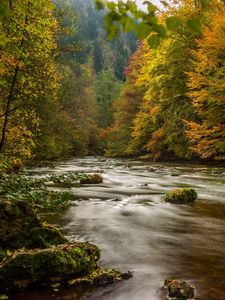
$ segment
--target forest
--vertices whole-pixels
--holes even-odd
[[[159,17],[162,24],[167,22],[167,37],[161,40],[157,49],[148,44],[149,36],[138,42],[134,32],[120,32],[112,41],[107,38],[104,22],[106,14],[104,10],[97,11],[92,0],[80,1],[41,1],[11,1],[2,1],[0,62],[1,106],[1,139],[0,143],[1,159],[20,165],[29,160],[56,159],[77,156],[104,154],[108,156],[142,157],[153,160],[224,160],[225,144],[224,96],[223,91],[224,70],[223,55],[225,42],[224,27],[225,9],[222,1],[213,1],[205,10],[200,12],[196,1],[181,1],[182,6],[170,5]],[[201,22],[201,30],[194,31],[184,26],[176,26],[180,19],[187,19],[191,16]],[[144,38],[144,24],[138,31]],[[191,27],[197,27],[194,22]],[[166,28],[160,27],[161,32]],[[9,8],[4,10],[4,5]]]
[[[0,292],[0,300],[73,299],[130,300],[194,300],[195,286],[197,290],[196,300],[223,300],[225,296],[224,283],[224,245],[225,127],[225,2],[221,0],[191,0],[145,1],[141,1],[70,0],[0,0]]]
[[[0,64],[1,102],[1,140],[0,144],[1,156],[19,164],[31,159],[55,159],[77,155],[97,154],[102,151],[101,142],[99,138],[99,129],[110,125],[112,117],[112,103],[118,96],[124,77],[123,70],[131,54],[136,48],[136,39],[133,33],[121,34],[112,42],[107,40],[104,28],[104,13],[96,11],[92,1],[55,1],[54,5],[48,0],[39,2],[33,1],[13,1],[6,14],[1,16],[2,29],[1,34]]]
[[[199,31],[195,23],[192,23],[192,27],[196,27],[195,33],[188,26],[182,26],[175,29],[162,41],[157,49],[152,49],[149,36],[140,43],[136,52],[132,55],[124,72],[126,77],[120,95],[113,104],[114,110],[114,118],[112,124],[105,130],[106,142],[106,154],[110,156],[139,156],[153,160],[165,160],[176,159],[189,160],[193,159],[200,160],[224,160],[225,148],[225,120],[224,116],[225,106],[223,86],[224,86],[224,64],[223,60],[224,50],[224,3],[220,1],[212,1],[206,10],[199,10],[199,1],[180,1],[184,4],[178,8],[172,5],[161,18],[161,22],[166,22],[168,29],[173,29],[180,20],[194,18],[195,22],[201,22],[202,30]]]

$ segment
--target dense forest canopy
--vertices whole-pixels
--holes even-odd
[[[0,145],[1,157],[17,164],[21,164],[28,159],[57,159],[73,155],[102,154],[113,156],[140,156],[151,159],[192,159],[225,160],[225,104],[224,93],[225,7],[223,1],[188,1],[184,0],[164,2],[165,9],[160,12],[150,2],[146,2],[148,12],[140,11],[132,1],[115,3],[111,2],[95,1],[99,8],[106,8],[99,11],[95,9],[95,3],[91,0],[52,1],[48,0],[34,1],[5,0],[0,2],[0,99]],[[105,27],[108,31],[111,40],[107,38]],[[134,32],[141,41],[137,43]]]
[[[188,1],[182,0],[165,3],[165,10],[156,18],[157,7],[148,2],[148,13],[140,12],[132,2],[125,4],[120,0],[117,5],[113,4],[107,5],[110,9],[108,28],[109,34],[113,34],[110,26],[122,26],[123,30],[134,30],[143,41],[136,52],[131,58],[125,72],[127,78],[120,95],[115,104],[114,123],[105,132],[107,143],[106,153],[111,156],[141,156],[152,159],[182,159],[187,160],[194,159],[225,160],[225,130],[224,66],[223,60],[224,46],[224,13],[225,9],[223,1]],[[141,20],[136,24],[130,22],[131,14]],[[126,28],[128,21],[130,26]]]
[[[104,27],[104,20],[105,12],[96,11],[93,0],[80,1],[76,0],[65,1],[57,0],[52,4],[51,0],[33,1],[1,1],[1,19],[0,78],[1,90],[0,117],[1,129],[0,150],[3,155],[19,162],[32,158],[41,159],[51,159],[74,155],[96,154],[102,152],[99,137],[99,127],[108,125],[112,117],[112,103],[117,97],[120,91],[121,82],[124,78],[123,70],[131,54],[136,48],[136,39],[134,34],[120,34],[113,42],[107,39]],[[107,115],[105,122],[102,118],[105,111]]]

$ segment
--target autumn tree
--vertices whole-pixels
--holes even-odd
[[[125,73],[127,80],[124,85],[119,98],[115,101],[113,106],[114,110],[114,120],[112,124],[109,128],[102,132],[102,136],[107,139],[107,145],[106,154],[112,156],[126,156],[131,154],[127,152],[128,146],[132,137],[131,136],[133,121],[139,109],[140,104],[143,97],[143,93],[142,88],[135,87],[135,83],[138,77],[142,64],[141,58],[143,54],[143,47],[141,44],[138,49],[131,57],[128,65],[125,71]]]
[[[48,99],[54,102],[58,86],[57,81],[56,70],[53,58],[56,45],[54,39],[54,33],[57,29],[57,23],[52,13],[53,6],[50,0],[34,1],[31,0],[27,1],[16,1],[10,2],[9,13],[7,17],[2,23],[2,29],[7,41],[0,49],[1,64],[0,71],[2,85],[0,93],[1,99],[1,126],[0,151],[19,157],[30,157],[34,146],[38,132],[38,127],[39,119],[42,117],[38,111],[42,104]]]
[[[213,6],[207,15],[207,24],[204,29],[204,36],[197,41],[198,49],[192,51],[194,69],[188,73],[188,84],[190,91],[188,95],[192,100],[193,106],[198,116],[198,121],[190,120],[185,123],[188,125],[187,135],[190,139],[192,143],[192,150],[196,152],[201,158],[225,160],[225,83],[225,60],[225,7],[223,3],[219,1],[215,1]]]
[[[191,118],[195,118],[191,102],[187,94],[188,89],[187,84],[187,76],[186,72],[190,70],[191,66],[191,55],[190,50],[195,47],[195,39],[198,33],[194,34],[184,26],[175,30],[167,39],[163,40],[160,46],[156,49],[152,49],[148,44],[148,38],[141,45],[142,51],[139,50],[139,68],[133,63],[128,66],[129,74],[122,93],[125,97],[125,101],[130,107],[126,107],[125,112],[120,106],[120,112],[115,114],[115,123],[118,126],[113,126],[111,133],[115,133],[117,127],[118,136],[114,135],[114,145],[118,143],[121,132],[125,132],[125,127],[122,131],[120,125],[128,124],[126,135],[122,137],[123,145],[117,154],[138,155],[147,155],[153,159],[178,157],[179,158],[188,159],[192,157],[192,152],[188,146],[188,140],[185,134],[185,128],[184,119]],[[191,11],[194,17],[197,11],[194,2],[188,3],[182,0],[182,5],[178,7],[172,7],[172,12],[174,16],[188,18]],[[135,109],[134,113],[129,115],[129,123],[126,118],[127,114],[126,110],[130,110],[132,100],[135,105]],[[166,15],[161,17],[162,24],[166,18],[168,11]],[[128,93],[125,95],[126,87],[128,87]],[[138,98],[136,94],[141,91]],[[134,80],[129,80],[131,75]],[[134,90],[134,95],[130,92]],[[110,153],[110,148],[107,153]]]
[[[90,153],[94,154],[95,150],[98,146],[97,117],[97,111],[96,96],[94,87],[95,83],[95,72],[93,68],[93,60],[90,55],[86,63],[78,65],[72,61],[68,62],[67,63],[64,68],[64,77],[62,81],[62,87],[60,91],[60,99],[63,109],[64,120],[68,122],[70,130],[64,133],[64,137],[68,136],[66,141],[70,142],[71,148],[70,154],[77,155],[86,155]]]

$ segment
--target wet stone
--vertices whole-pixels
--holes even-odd
[[[70,243],[63,245],[56,246],[45,249],[39,249],[29,250],[23,249],[14,251],[3,260],[0,266],[0,290],[25,288],[33,284],[43,283],[61,282],[76,275],[86,274],[97,268],[97,262],[100,256],[100,250],[94,245],[87,243],[78,243]]]
[[[184,281],[179,279],[167,279],[169,280],[165,280],[164,284],[168,289],[168,300],[194,300],[194,288]]]
[[[94,175],[89,175],[87,178],[83,179],[80,180],[80,183],[83,184],[99,184],[103,182],[103,177],[99,174],[92,174]]]

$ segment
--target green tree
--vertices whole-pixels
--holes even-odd
[[[162,40],[168,37],[170,32],[182,27],[184,27],[191,32],[196,33],[201,32],[201,15],[208,6],[211,1],[209,0],[197,0],[189,1],[183,0],[161,1],[161,4],[164,6],[165,10],[170,12],[166,17],[164,22],[161,21],[161,13],[157,7],[150,1],[143,1],[146,5],[147,11],[140,10],[134,1],[125,1],[120,0],[116,3],[112,1],[98,0],[94,0],[98,9],[102,9],[107,8],[108,11],[105,20],[105,25],[109,36],[112,40],[117,35],[121,28],[124,32],[134,31],[139,40],[147,39],[149,45],[153,48],[157,48]],[[187,4],[195,7],[195,14],[186,15],[185,19],[183,14],[182,16],[177,15],[177,7],[187,6]]]
[[[135,85],[135,81],[137,80],[142,65],[142,61],[140,59],[143,53],[143,47],[139,47],[137,51],[133,54],[125,71],[127,81],[125,82],[120,95],[118,99],[115,101],[113,106],[114,110],[113,122],[111,126],[102,132],[102,137],[107,140],[106,155],[111,156],[126,156],[131,154],[128,151],[128,146],[132,138],[131,136],[133,124],[133,120],[138,112],[139,111],[139,107],[143,97],[143,91],[142,87],[137,88]]]
[[[134,34],[130,33],[121,33],[112,41],[108,40],[104,24],[104,20],[107,10],[97,11],[95,8],[93,0],[70,0],[71,6],[74,13],[78,16],[77,33],[73,38],[76,42],[80,42],[83,48],[82,51],[78,52],[74,55],[74,59],[82,64],[86,62],[89,55],[93,55],[93,62],[94,70],[98,73],[105,69],[113,69],[115,74],[118,79],[123,80],[124,76],[123,71],[128,61],[129,57],[136,49],[136,38]]]
[[[111,124],[113,120],[113,102],[118,98],[122,84],[115,76],[112,70],[108,69],[110,70],[104,70],[98,74],[95,86],[96,97],[97,101],[98,115],[98,123],[99,127],[104,128],[109,127]]]

